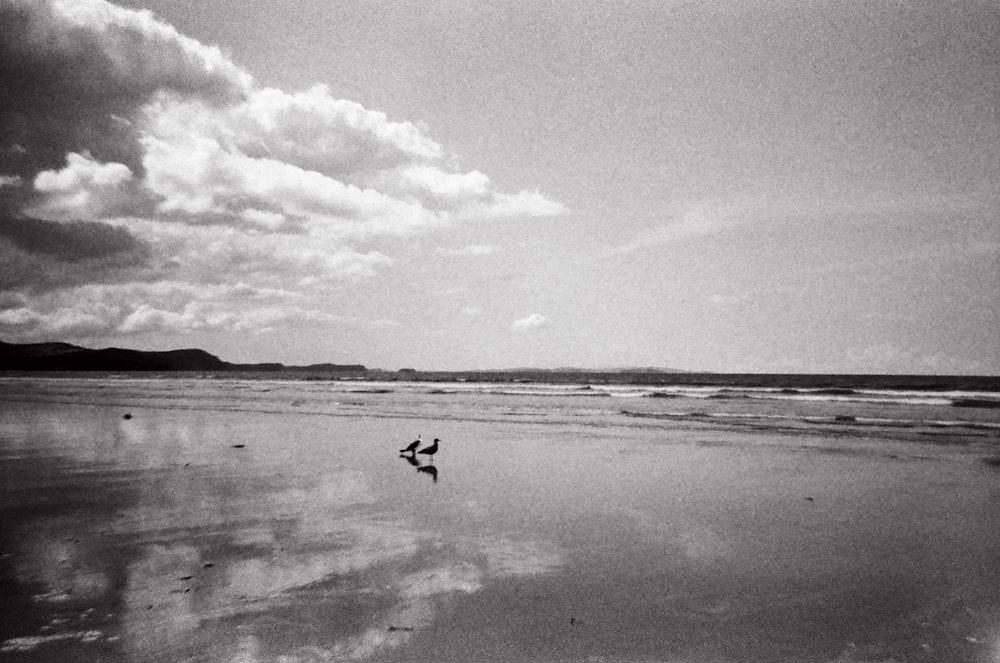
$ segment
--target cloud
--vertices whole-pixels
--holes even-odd
[[[951,195],[917,192],[902,196],[877,193],[849,197],[802,192],[797,195],[790,194],[771,196],[740,194],[727,199],[710,199],[679,202],[667,211],[668,221],[643,230],[621,245],[610,250],[604,255],[615,257],[654,247],[709,238],[740,229],[769,227],[773,230],[787,224],[800,231],[804,223],[889,223],[918,224],[923,219],[938,219],[945,215],[979,216],[991,213],[997,201],[991,200],[986,202],[964,194]]]
[[[439,201],[440,205],[458,204],[464,201],[473,201],[486,199],[490,194],[490,179],[478,171],[466,173],[449,173],[432,166],[418,165],[400,171],[401,187],[425,196],[428,201]]]
[[[37,191],[44,193],[77,193],[89,186],[100,187],[113,187],[132,179],[132,174],[128,167],[117,163],[101,164],[86,155],[71,153],[67,155],[67,166],[59,171],[43,171],[36,175],[34,184]]]
[[[64,223],[27,218],[0,219],[0,237],[26,253],[50,255],[68,262],[78,262],[91,259],[136,252],[142,245],[127,229],[97,222],[79,221]]]
[[[746,205],[708,203],[696,203],[681,206],[670,215],[671,221],[650,228],[638,234],[630,241],[612,250],[609,255],[617,256],[652,247],[690,239],[715,235],[741,222],[746,209]]]
[[[0,334],[27,341],[70,333],[80,337],[165,331],[265,328],[342,318],[328,309],[330,283],[370,278],[394,262],[373,243],[481,219],[548,216],[565,212],[565,206],[535,191],[503,192],[480,170],[460,171],[448,165],[458,161],[414,122],[396,120],[335,95],[323,84],[296,93],[260,86],[218,48],[190,39],[145,11],[126,9],[101,0],[0,0],[0,152],[0,254],[6,267],[0,288],[6,307],[0,315]],[[255,289],[295,292],[299,301],[277,303],[238,296],[240,283]],[[485,255],[487,246],[464,250]]]
[[[41,201],[27,212],[34,215],[52,219],[76,220],[81,219],[96,219],[141,210],[146,202],[146,197],[129,185],[133,182],[133,172],[122,163],[99,163],[88,153],[79,154],[72,152],[66,155],[66,166],[60,169],[44,170],[36,175],[33,182],[34,190],[43,195]]]
[[[423,145],[407,131],[397,131],[377,112],[355,132],[354,145],[344,148],[345,139],[332,141],[324,152],[322,142],[312,141],[308,158],[297,159],[295,136],[309,133],[286,126],[287,136],[275,137],[275,127],[261,125],[257,143],[245,134],[253,127],[245,119],[247,105],[256,103],[257,95],[275,98],[278,91],[254,91],[246,104],[220,109],[173,98],[163,98],[148,107],[149,133],[142,138],[147,189],[158,199],[158,211],[171,215],[174,221],[199,224],[218,223],[240,227],[255,214],[271,213],[271,226],[321,234],[338,240],[407,234],[419,229],[447,225],[449,216],[438,214],[418,202],[393,195],[391,191],[368,186],[369,171],[379,163],[378,154],[390,161],[424,158],[436,150]],[[331,123],[331,118],[300,114],[299,122],[310,127]],[[327,166],[321,170],[309,168],[309,163],[325,160]],[[340,134],[352,130],[352,124],[341,124]],[[329,105],[334,107],[336,100],[328,98]]]
[[[83,282],[101,281],[129,274],[147,261],[152,247],[127,229],[95,221],[75,221],[61,223],[28,217],[0,218],[0,261],[5,266],[0,275],[0,292],[38,293]]]
[[[497,218],[516,217],[538,217],[555,216],[567,213],[569,209],[562,203],[550,199],[539,192],[523,191],[515,194],[496,194],[487,205],[482,204],[468,207],[464,215],[469,217],[482,216]]]
[[[4,0],[0,6],[0,22],[5,26],[0,36],[0,78],[7,87],[0,103],[0,145],[21,147],[14,153],[5,149],[4,171],[26,176],[39,167],[54,167],[63,161],[67,152],[89,150],[100,160],[124,163],[135,170],[140,161],[136,130],[131,124],[143,105],[161,90],[221,102],[240,98],[251,86],[251,77],[225,58],[219,50],[185,37],[147,12],[125,10],[98,0]]]
[[[436,253],[447,256],[456,257],[470,257],[490,255],[494,252],[494,247],[487,245],[468,245],[468,246],[456,248],[446,248],[444,247],[436,249]]]
[[[511,329],[515,331],[525,331],[542,327],[548,324],[548,319],[542,315],[537,313],[533,313],[526,317],[516,320],[511,323]]]
[[[291,94],[272,88],[255,90],[243,104],[232,107],[226,115],[213,121],[223,120],[223,127],[239,149],[251,157],[267,157],[290,163],[307,170],[313,170],[350,179],[415,162],[431,161],[444,156],[443,148],[427,136],[413,123],[390,121],[384,113],[368,110],[355,102],[334,98],[326,85],[317,85],[306,91]]]
[[[115,284],[95,284],[57,290],[30,298],[22,298],[0,311],[0,326],[23,336],[80,338],[95,335],[121,336],[153,332],[185,333],[196,331],[267,331],[291,324],[355,325],[364,323],[352,315],[335,313],[312,306],[308,298],[297,292],[257,287],[244,283],[209,286],[181,282],[158,281],[150,283]]]

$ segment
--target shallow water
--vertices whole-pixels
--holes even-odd
[[[804,398],[707,398],[702,393],[652,399],[629,391],[527,386],[514,395],[493,385],[386,385],[238,380],[5,379],[0,382],[0,574],[5,606],[0,621],[0,657],[17,661],[803,661],[996,661],[1000,656],[1000,440],[995,409],[973,410],[896,395],[889,404],[865,393],[851,400]],[[443,440],[431,475],[397,454],[417,434]]]

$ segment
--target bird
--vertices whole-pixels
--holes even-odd
[[[431,445],[420,450],[416,453],[425,454],[431,457],[438,451],[438,443],[441,441],[435,437]]]
[[[417,448],[422,442],[421,436],[418,433],[418,438],[412,442],[405,448],[400,450],[400,453],[415,453]]]

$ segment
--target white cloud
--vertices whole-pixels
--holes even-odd
[[[47,195],[40,206],[30,211],[44,217],[74,219],[92,219],[104,216],[107,212],[117,210],[130,194],[120,187],[133,179],[133,173],[126,165],[119,163],[100,163],[88,154],[70,153],[66,156],[66,166],[59,170],[43,170],[36,175],[33,183],[36,191]]]
[[[180,212],[192,223],[222,220],[238,227],[239,216],[248,211],[260,211],[261,205],[328,236],[364,238],[380,235],[406,234],[418,229],[442,225],[448,221],[416,204],[394,198],[371,188],[362,188],[312,170],[304,170],[292,164],[269,158],[253,158],[226,148],[213,137],[196,134],[177,125],[169,133],[143,139],[147,152],[143,162],[147,172],[147,186],[161,199],[159,210],[166,213]]]
[[[538,192],[523,191],[515,194],[496,194],[488,201],[469,205],[459,213],[462,218],[478,218],[544,217],[561,215],[570,211],[564,204],[550,199]]]
[[[230,109],[221,122],[220,129],[224,129],[241,151],[252,156],[266,156],[291,163],[303,168],[343,177],[393,168],[407,163],[431,161],[443,157],[443,149],[412,123],[390,121],[384,113],[369,110],[354,102],[333,97],[326,86],[318,85],[304,92],[288,93],[270,87],[253,91],[245,102]]]
[[[436,249],[436,253],[447,256],[460,257],[470,257],[490,255],[494,252],[494,247],[487,245],[468,245],[468,246],[456,248],[449,248],[443,247]]]
[[[43,337],[76,337],[108,333],[110,326],[109,321],[120,313],[115,307],[99,302],[94,302],[88,307],[71,304],[52,310],[43,307],[26,306],[0,311],[0,325],[15,334]]]
[[[160,281],[117,285],[90,285],[55,291],[35,297],[19,306],[0,311],[0,325],[20,336],[79,338],[92,335],[117,336],[154,332],[185,333],[195,331],[264,331],[290,324],[358,324],[357,319],[351,315],[332,313],[319,308],[313,300],[299,292],[256,287],[245,283],[211,286],[180,282]]]
[[[89,185],[100,187],[115,186],[131,179],[132,174],[128,167],[122,164],[114,163],[101,164],[86,154],[68,153],[67,158],[67,166],[59,171],[43,171],[37,174],[34,181],[35,190],[43,193],[56,192],[73,192]]]
[[[548,324],[548,319],[542,315],[537,313],[533,313],[528,316],[514,321],[511,325],[511,329],[515,331],[524,331],[542,327]]]
[[[167,87],[173,85],[189,88],[207,84],[214,86],[225,85],[232,92],[242,92],[249,88],[252,82],[251,76],[230,61],[218,48],[206,45],[180,34],[175,28],[156,19],[151,12],[143,10],[128,10],[100,0],[52,0],[51,5],[53,18],[58,23],[87,30],[95,39],[123,82],[129,86],[146,86]],[[136,35],[143,39],[142,58],[136,51]]]
[[[142,303],[114,328],[114,332],[120,334],[131,334],[147,332],[183,332],[197,330],[257,331],[265,331],[286,323],[328,323],[340,321],[340,317],[318,311],[291,306],[255,307],[249,310],[237,310],[220,304],[194,301],[185,305],[180,311],[157,309]]]
[[[194,216],[211,214],[217,217],[265,205],[295,219],[323,227],[327,232],[354,237],[408,234],[420,229],[445,226],[456,220],[518,216],[546,216],[564,213],[565,207],[533,192],[506,194],[494,191],[489,178],[479,172],[448,172],[432,162],[440,158],[440,147],[408,123],[394,123],[351,102],[333,99],[322,86],[301,95],[288,95],[276,90],[250,91],[247,101],[223,109],[166,95],[147,107],[147,134],[141,139],[148,186],[161,199],[160,210]],[[319,126],[327,132],[320,138],[314,135]]]
[[[313,284],[339,280],[355,280],[372,277],[378,268],[392,263],[391,258],[377,251],[360,252],[318,234],[308,235],[281,233],[242,232],[238,229],[224,226],[200,226],[190,227],[170,222],[129,220],[125,224],[132,232],[148,240],[156,252],[156,263],[147,267],[152,272],[145,280],[164,278],[205,284],[247,282],[261,288],[280,288],[291,289],[304,282]]]
[[[436,167],[425,165],[416,165],[401,170],[398,174],[400,189],[406,192],[423,195],[429,203],[441,205],[455,205],[488,199],[490,195],[491,183],[488,177],[478,171],[463,173],[446,172]]]
[[[370,245],[382,238],[406,236],[477,219],[561,214],[566,207],[537,192],[502,192],[478,170],[460,171],[448,165],[458,161],[414,122],[391,120],[385,114],[336,97],[322,84],[297,93],[255,86],[252,77],[215,48],[186,37],[148,12],[127,9],[99,0],[5,0],[0,9],[25,18],[25,30],[3,34],[4,46],[37,64],[47,97],[77,99],[72,107],[41,106],[23,116],[40,124],[27,131],[0,115],[4,142],[18,145],[39,164],[29,175],[2,175],[0,195],[13,196],[14,185],[30,183],[37,195],[21,213],[37,219],[0,237],[0,252],[29,267],[17,280],[4,281],[9,293],[24,296],[23,305],[0,316],[0,332],[18,332],[21,339],[62,334],[140,333],[156,330],[246,329],[325,320],[328,303],[272,303],[199,293],[243,283],[259,290],[298,290],[312,296],[330,281],[371,278],[393,260]],[[130,252],[84,263],[68,248],[46,253],[41,236],[113,236]],[[111,281],[145,287],[138,299],[124,300]],[[60,234],[50,224],[82,221],[97,224]],[[487,255],[489,246],[459,248],[460,255]],[[149,287],[161,281],[176,285],[168,296]],[[74,299],[87,283],[99,284],[83,301]],[[55,128],[48,143],[37,142],[42,127]]]

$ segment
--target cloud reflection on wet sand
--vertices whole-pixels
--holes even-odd
[[[158,453],[144,456],[125,476],[103,476],[108,483],[128,483],[137,493],[135,502],[76,524],[64,516],[35,520],[20,532],[16,572],[43,589],[31,598],[37,603],[71,603],[81,610],[93,604],[120,605],[119,621],[105,619],[98,630],[76,630],[5,641],[5,651],[29,651],[58,643],[100,642],[121,647],[128,660],[197,657],[202,650],[213,660],[268,661],[354,660],[402,646],[434,620],[438,605],[454,596],[477,592],[488,578],[543,573],[561,564],[557,549],[535,542],[518,542],[499,537],[448,539],[433,531],[422,530],[382,508],[365,472],[346,468],[314,474],[300,468],[277,477],[249,463],[237,478],[215,467],[186,467],[176,461],[164,471],[163,445],[186,447],[195,434],[176,424],[159,431],[126,422],[129,433],[115,438],[123,456],[132,456],[131,448],[155,439],[161,446]],[[346,599],[352,606],[352,622],[317,629],[313,616],[326,610],[337,613]],[[122,568],[110,568],[116,558]]]

